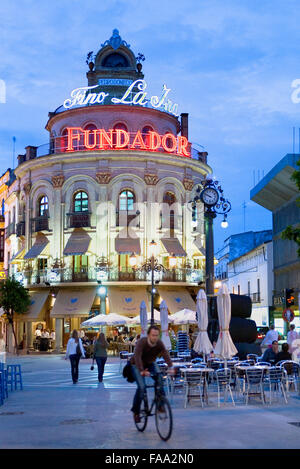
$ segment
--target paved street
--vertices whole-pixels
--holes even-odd
[[[8,357],[8,363],[22,363],[24,390],[11,392],[0,410],[0,449],[25,448],[63,448],[146,449],[193,449],[224,448],[228,449],[281,448],[300,448],[300,426],[290,425],[290,421],[300,423],[300,399],[294,392],[290,394],[288,406],[281,401],[264,407],[259,401],[254,401],[248,406],[238,402],[235,408],[230,402],[217,407],[215,397],[210,400],[209,406],[201,408],[199,401],[194,401],[187,409],[183,408],[183,394],[176,394],[173,400],[174,426],[173,435],[167,443],[161,441],[156,432],[154,418],[151,418],[145,433],[137,433],[129,410],[135,387],[123,379],[119,373],[119,358],[109,357],[103,384],[98,383],[96,370],[90,371],[91,360],[80,360],[79,382],[74,386],[71,381],[69,361],[65,361],[62,355],[50,355],[36,356]]]

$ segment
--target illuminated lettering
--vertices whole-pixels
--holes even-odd
[[[93,149],[96,147],[97,143],[97,130],[84,130],[84,146],[88,149]],[[93,142],[91,145],[90,142],[90,135],[93,135]]]
[[[115,148],[117,149],[121,149],[127,147],[129,143],[129,133],[122,129],[115,129],[116,139],[116,143]],[[121,142],[122,138],[121,138],[123,135],[123,143]]]
[[[83,129],[79,127],[75,127],[73,128],[67,128],[67,136],[68,140],[67,151],[74,151],[73,140],[80,142],[81,135],[78,132],[83,132]],[[74,132],[77,132],[77,133],[74,134]]]
[[[131,151],[138,149],[146,151],[151,151],[172,153],[180,156],[191,157],[190,148],[191,145],[185,136],[176,136],[169,132],[162,136],[154,131],[149,131],[145,142],[139,129],[134,135],[122,129],[110,129],[107,131],[103,129],[84,130],[79,127],[69,127],[67,130],[67,135],[59,138],[68,139],[61,149],[63,152],[66,145],[66,151],[91,150],[105,150],[110,149],[117,150],[126,149]]]
[[[148,150],[142,136],[141,132],[138,130],[131,145],[131,148],[135,148],[137,144],[143,150]]]
[[[163,136],[161,141],[163,147],[166,152],[172,153],[176,150],[177,146],[177,140],[173,134],[169,133],[168,133]],[[173,140],[172,141],[172,145],[170,148],[167,144],[167,141]]]

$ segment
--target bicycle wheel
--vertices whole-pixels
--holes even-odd
[[[173,424],[172,411],[169,402],[166,397],[162,395],[157,398],[156,403],[155,412],[155,416],[156,428],[159,435],[162,440],[166,441],[170,438],[172,431]]]
[[[146,396],[142,401],[140,409],[140,421],[139,423],[135,422],[136,428],[139,430],[137,431],[143,432],[145,429],[147,425],[148,417],[148,402]]]

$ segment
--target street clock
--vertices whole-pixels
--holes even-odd
[[[219,194],[217,190],[211,187],[207,187],[201,192],[200,197],[203,203],[208,206],[212,206],[216,205],[219,199]]]

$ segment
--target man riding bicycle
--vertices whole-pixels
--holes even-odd
[[[137,384],[137,389],[133,400],[133,404],[131,410],[134,415],[134,419],[136,423],[140,423],[140,409],[145,390],[145,377],[152,376],[159,386],[161,390],[162,394],[164,394],[163,384],[159,368],[155,361],[158,356],[162,355],[169,367],[173,366],[170,356],[163,343],[159,338],[160,329],[157,326],[151,325],[147,332],[147,337],[141,338],[136,345],[134,354],[130,361],[131,362],[133,375]],[[173,369],[167,371],[173,374]]]

